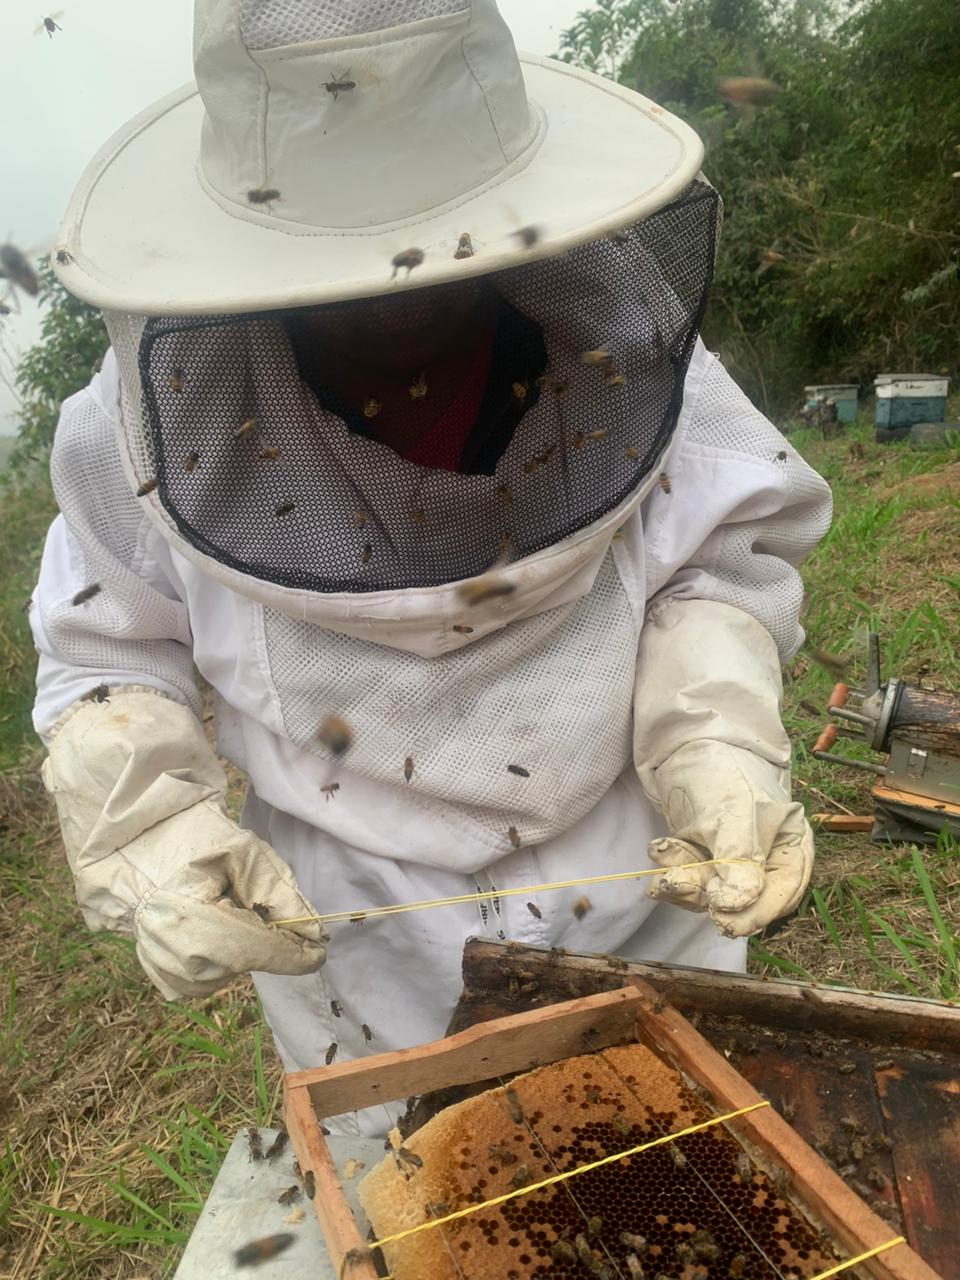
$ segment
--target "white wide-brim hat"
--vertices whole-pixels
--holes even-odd
[[[638,93],[558,61],[518,53],[492,0],[196,0],[194,55],[197,82],[153,104],[114,135],[92,160],[71,199],[51,257],[58,277],[73,294],[101,308],[149,315],[251,312],[381,294],[480,275],[610,234],[668,204],[697,176],[704,148],[690,127]]]

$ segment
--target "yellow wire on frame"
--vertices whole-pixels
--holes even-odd
[[[840,1273],[889,1249],[898,1245],[907,1243],[905,1237],[899,1236],[854,1257],[850,1258],[841,1263],[818,1274],[811,1280],[825,1280]]]
[[[268,923],[278,926],[284,926],[303,923],[333,923],[353,920],[358,922],[370,917],[391,915],[421,909],[489,900],[497,898],[634,879],[655,875],[665,875],[669,872],[712,866],[758,865],[746,859],[718,859],[684,864],[673,867],[660,867],[553,882],[516,888],[500,889],[385,906],[273,920]]]

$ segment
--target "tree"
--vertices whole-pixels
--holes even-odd
[[[842,0],[605,0],[579,18],[562,37],[561,56],[605,73],[655,99],[695,127],[708,145],[704,169],[725,200],[725,228],[704,334],[755,398],[772,412],[790,407],[805,382],[871,381],[883,369],[954,370],[958,363],[956,316],[960,313],[960,181],[950,177],[960,166],[960,25],[942,0],[869,0],[860,7]],[[781,88],[769,107],[743,110],[724,102],[717,89],[718,78],[734,75],[764,76]]]
[[[16,370],[16,386],[21,398],[17,444],[8,461],[13,472],[22,472],[29,463],[44,460],[52,444],[62,402],[88,383],[109,342],[100,312],[77,299],[61,286],[46,262],[39,266],[40,290],[37,303],[45,309],[41,324],[42,340],[23,355]]]

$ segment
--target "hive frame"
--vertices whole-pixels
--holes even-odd
[[[733,1111],[764,1101],[758,1093],[649,983],[633,977],[620,989],[478,1024],[441,1041],[337,1065],[287,1074],[284,1083],[284,1115],[291,1142],[303,1171],[313,1170],[316,1190],[312,1202],[337,1274],[356,1280],[376,1280],[377,1273],[368,1256],[321,1129],[320,1118],[451,1087],[473,1084],[532,1069],[583,1052],[583,1036],[589,1032],[591,1048],[598,1049],[636,1038],[708,1092],[715,1107]],[[885,1244],[895,1234],[773,1109],[767,1106],[727,1122],[727,1126],[750,1152],[759,1152],[763,1163],[786,1171],[791,1194],[815,1220],[823,1223],[850,1257]],[[943,1280],[905,1243],[859,1264],[858,1273],[882,1280]]]

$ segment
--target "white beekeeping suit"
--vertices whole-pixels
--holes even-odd
[[[48,536],[32,618],[40,659],[35,724],[50,746],[43,776],[56,799],[82,911],[90,926],[132,933],[145,970],[165,996],[203,994],[252,969],[283,1060],[292,1069],[438,1037],[458,996],[461,944],[471,933],[727,969],[743,968],[746,937],[798,903],[811,873],[812,838],[789,784],[789,746],[779,718],[780,665],[800,644],[798,562],[828,527],[829,491],[739,390],[697,337],[719,221],[716,194],[697,175],[700,145],[685,126],[640,96],[549,60],[518,57],[491,0],[410,0],[301,8],[281,0],[197,1],[195,91],[172,95],[135,121],[94,160],[67,214],[57,267],[68,287],[104,308],[113,348],[91,385],[64,404],[51,469],[61,511]],[[410,324],[450,296],[485,309],[490,335],[483,361],[466,352],[479,409],[457,410],[465,442],[454,466],[391,447],[369,422],[387,409],[372,397],[351,406],[327,387],[313,365],[319,328],[359,315],[388,325],[397,297]],[[240,825],[223,812],[224,777],[202,734],[193,665],[214,688],[218,748],[250,777]],[[322,929],[306,917],[494,889],[501,897]],[[509,897],[504,889],[659,866],[662,877],[588,887],[589,911],[572,912],[583,888]],[[329,715],[346,720],[353,738],[344,755],[317,731]],[[432,371],[411,369],[411,399],[429,396]],[[162,191],[137,179],[162,160],[170,179]],[[385,1116],[343,1121],[376,1132]]]

